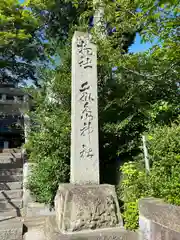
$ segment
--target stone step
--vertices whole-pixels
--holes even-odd
[[[22,223],[20,218],[8,218],[6,219],[0,220],[0,239],[3,240],[22,240],[23,230],[23,223]]]
[[[0,153],[0,160],[5,159],[10,159],[8,158],[13,159],[17,159],[22,158],[22,154],[20,153]]]
[[[20,159],[14,162],[12,162],[8,161],[10,162],[0,163],[0,169],[3,170],[5,169],[6,170],[10,169],[23,168],[23,163],[22,159]]]
[[[19,153],[23,150],[20,148],[10,148],[6,149],[2,149],[0,150],[2,154],[3,153]]]
[[[4,176],[15,175],[15,174],[19,175],[23,174],[23,168],[11,168],[13,169],[10,168],[8,169],[0,169],[0,176]]]
[[[12,218],[22,216],[22,209],[11,209],[9,210],[5,210],[7,211],[0,212],[0,218],[3,219]]]
[[[5,211],[14,209],[18,211],[22,208],[22,199],[12,199],[8,200],[9,199],[5,200],[0,200],[0,216],[2,211],[3,212]]]
[[[9,190],[22,189],[22,184],[23,186],[22,182],[2,182],[4,183],[0,183],[0,190]]]
[[[23,175],[3,175],[5,176],[0,176],[0,183],[9,182],[16,182],[23,181]]]
[[[9,155],[0,154],[0,164],[3,163],[1,164],[8,163],[13,163],[22,161],[22,159],[21,154],[7,154]]]
[[[18,190],[19,189],[15,190],[8,190],[0,191],[0,200],[1,200],[5,199],[4,200],[8,198],[9,199],[13,199],[22,198],[23,194],[23,190]]]

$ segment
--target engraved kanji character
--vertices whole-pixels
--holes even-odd
[[[88,158],[92,158],[94,155],[92,149],[93,148],[87,148],[86,145],[83,144],[82,147],[82,151],[80,153],[80,157],[83,158],[87,157]]]
[[[91,93],[86,92],[82,92],[80,99],[80,101],[87,102],[93,102],[94,100],[94,98],[93,98]]]
[[[92,68],[92,58],[91,60],[92,52],[92,48],[88,47],[87,46],[89,42],[88,39],[84,39],[83,37],[79,37],[77,40],[77,45],[78,53],[80,57],[79,63],[80,67],[84,67],[85,69],[89,67]]]
[[[84,105],[84,108],[81,114],[81,119],[84,120],[88,119],[90,121],[94,120],[93,119],[92,111],[89,107],[89,103],[87,101]]]
[[[87,122],[89,123],[85,122],[84,121],[84,125],[83,123],[84,127],[80,129],[81,136],[85,136],[87,132],[87,134],[89,134],[93,132],[93,130],[91,125],[91,121]]]
[[[83,92],[91,88],[89,87],[91,86],[89,86],[87,81],[81,84],[81,88],[78,90],[81,92]]]

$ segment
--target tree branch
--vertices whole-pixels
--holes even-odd
[[[171,65],[167,70],[160,74],[156,74],[152,75],[143,74],[134,70],[129,69],[123,66],[121,66],[123,69],[127,71],[137,75],[143,77],[151,79],[156,77],[160,77],[168,73],[176,64],[177,63],[175,63]]]
[[[123,69],[127,71],[142,77],[149,78],[161,77],[162,76],[169,72],[171,69],[172,71],[172,68],[177,64],[175,63],[173,64],[165,71],[163,73],[151,75],[143,74],[134,70],[129,69],[123,66],[121,66]]]

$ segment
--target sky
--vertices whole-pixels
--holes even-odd
[[[141,38],[139,34],[136,34],[136,38],[135,39],[134,44],[132,44],[129,48],[129,52],[136,53],[146,51],[152,46],[152,43],[149,42],[145,43],[142,44],[141,42]]]

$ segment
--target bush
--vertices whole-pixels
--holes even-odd
[[[165,200],[166,202],[177,205],[180,205],[180,138],[180,127],[179,122],[174,123],[170,126],[160,126],[156,127],[152,133],[148,137],[148,150],[151,163],[151,167],[149,175],[145,171],[144,164],[141,156],[139,159],[134,162],[125,163],[121,168],[122,174],[122,180],[119,186],[118,193],[119,199],[124,202],[123,214],[125,225],[125,227],[132,230],[138,228],[138,200],[143,197],[152,197],[161,198]]]
[[[44,88],[36,92],[34,98],[35,104],[35,108],[34,112],[31,112],[31,119],[35,124],[32,126],[28,142],[25,146],[29,155],[29,161],[35,163],[35,167],[33,167],[31,175],[28,182],[28,187],[38,202],[53,204],[54,198],[59,184],[69,182],[70,164],[70,79],[69,68],[62,67],[57,71],[48,77],[44,72],[46,80]],[[53,92],[53,101],[50,102],[47,97],[47,92]]]
[[[49,203],[53,203],[54,199],[59,183],[69,182],[69,174],[70,148],[69,150],[70,142],[70,118],[69,113],[66,112],[54,107],[54,109],[51,113],[51,118],[47,118],[47,111],[46,113],[46,117],[43,118],[41,122],[41,128],[37,131],[32,131],[28,144],[26,145],[27,149],[30,153],[29,157],[29,161],[36,163],[32,170],[32,173],[29,179],[28,186],[27,186],[35,197],[38,202]]]
[[[137,228],[138,226],[138,200],[142,197],[148,196],[148,183],[146,174],[144,170],[139,162],[129,162],[124,164],[121,168],[122,174],[122,179],[119,186],[118,191],[118,195],[120,200],[124,203],[122,211],[124,222],[126,228],[132,230]]]

